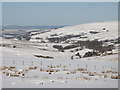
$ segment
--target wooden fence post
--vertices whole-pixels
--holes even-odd
[[[41,60],[41,62],[41,67],[43,64]]]
[[[96,70],[96,65],[94,67]]]
[[[24,61],[22,63],[24,66]]]
[[[15,60],[13,60],[13,65],[15,65]]]
[[[52,64],[51,62],[51,66],[52,68]]]
[[[33,61],[31,61],[31,65],[33,65]]]
[[[112,66],[111,69],[112,70],[113,70]]]
[[[61,68],[61,63],[60,66]]]
[[[103,72],[104,70],[104,65],[103,67]]]
[[[5,63],[5,59],[3,63],[4,65]]]
[[[88,66],[86,64],[86,70]]]

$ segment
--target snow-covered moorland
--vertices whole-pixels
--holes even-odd
[[[2,40],[0,50],[2,50],[2,67],[0,67],[0,71],[2,74],[2,87],[5,88],[118,88],[118,79],[120,79],[119,75],[118,74],[118,48],[120,40],[118,36],[118,29],[117,22],[105,22],[101,23],[95,23],[85,24],[73,26],[69,26],[62,28],[56,28],[51,30],[47,30],[39,32],[29,32],[26,37],[19,36],[19,41],[17,37],[14,39],[4,39]],[[25,38],[29,38],[29,41],[28,39],[26,40]]]

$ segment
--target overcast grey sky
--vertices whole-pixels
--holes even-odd
[[[111,21],[115,21],[117,20],[118,12],[117,10],[118,8],[117,2],[95,2],[61,2],[57,3],[53,2],[17,2],[4,2],[2,5],[2,19],[3,25],[74,25],[84,23],[96,22]]]

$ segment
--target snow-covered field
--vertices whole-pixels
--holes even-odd
[[[72,61],[69,57],[69,53],[58,55],[61,53],[51,52],[46,52],[34,50],[20,49],[13,49],[13,50],[10,48],[3,48],[3,66],[15,66],[17,70],[18,69],[21,70],[27,69],[31,66],[36,66],[37,68],[38,69],[28,71],[25,75],[25,77],[10,77],[3,74],[3,87],[5,88],[26,87],[30,87],[43,88],[56,87],[60,88],[63,87],[70,88],[68,87],[83,88],[87,88],[85,87],[93,88],[97,87],[102,88],[114,88],[118,87],[118,80],[116,79],[111,79],[111,75],[117,75],[115,74],[117,73],[113,74],[112,72],[108,73],[101,73],[104,71],[111,70],[114,72],[117,72],[118,68],[117,55],[108,56],[100,57],[99,56],[97,57],[86,58]],[[55,60],[50,59],[52,60],[46,59],[46,60],[34,57],[33,54],[34,53],[42,54],[45,53],[50,53],[50,55],[52,55],[57,56]],[[60,70],[57,72],[52,72],[50,75],[48,72],[44,71],[40,71],[41,68],[47,70],[48,69]],[[95,76],[90,76],[83,72],[88,72],[95,73]],[[74,70],[79,68],[83,68],[88,70],[78,71]],[[53,65],[51,66],[56,66],[55,68],[50,68],[51,64]],[[75,72],[73,75],[72,73],[68,74],[66,74],[70,72]],[[107,75],[107,77],[103,77],[106,75]],[[15,61],[15,63],[12,62]],[[6,72],[8,71],[6,70],[5,70]],[[88,78],[88,80],[85,79]],[[24,65],[23,63],[24,60]],[[41,64],[42,61],[42,66]]]
[[[5,88],[118,88],[118,56],[117,49],[114,49],[114,50],[113,54],[102,56],[104,55],[90,57],[82,58],[77,58],[71,59],[71,56],[75,54],[77,52],[71,52],[68,50],[63,51],[65,52],[58,51],[57,49],[53,48],[53,45],[59,44],[65,46],[70,45],[70,43],[53,43],[45,42],[47,43],[32,42],[36,40],[31,39],[30,41],[7,40],[6,40],[4,38],[2,44],[8,44],[4,47],[0,47],[0,51],[2,51],[2,67],[0,68],[0,72],[2,72],[2,87]],[[95,26],[91,28],[91,23],[88,28],[86,25],[76,26],[71,26],[59,29],[54,30],[56,31],[47,32],[42,34],[30,36],[33,38],[38,37],[42,37],[46,40],[46,36],[50,36],[51,32],[58,33],[56,34],[61,33],[58,31],[60,31],[65,34],[63,35],[70,34],[79,34],[78,32],[83,28],[84,33],[90,33],[86,31],[88,30],[88,31],[94,29],[100,31],[99,29],[95,29],[95,27],[108,28],[110,32],[104,36],[100,36],[104,33],[98,33],[98,38],[97,39],[102,40],[103,38],[100,37],[105,37],[104,39],[112,39],[116,39],[117,35],[116,24],[114,25],[113,21],[112,24],[109,28],[109,25],[105,25],[100,24],[101,26],[97,26],[99,25],[99,23],[95,24]],[[84,48],[83,50],[79,51],[81,55],[82,54],[89,50],[89,49]],[[97,36],[97,34],[95,34],[96,37],[93,38],[91,34],[87,34],[88,38],[93,39],[96,39]],[[12,45],[16,45],[18,47],[14,48],[13,49]],[[8,45],[9,44],[11,44],[11,47]],[[84,27],[86,28],[84,32]],[[113,26],[115,27],[113,30]],[[113,34],[111,33],[116,32]],[[70,28],[72,29],[67,29]],[[109,37],[110,34],[110,38]]]

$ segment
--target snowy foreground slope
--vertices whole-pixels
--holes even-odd
[[[37,66],[37,69],[28,71],[23,79],[23,77],[10,77],[3,74],[3,85],[4,89],[6,86],[7,88],[12,87],[12,88],[15,87],[25,87],[29,88],[30,87],[43,88],[47,88],[51,87],[52,88],[59,87],[59,88],[63,87],[70,88],[68,87],[81,88],[104,88],[117,88],[118,86],[118,80],[116,79],[111,79],[111,75],[117,75],[118,66],[117,57],[118,59],[117,55],[106,56],[102,57],[96,57],[86,58],[78,60],[73,60],[75,61],[70,60],[70,59],[67,53],[59,55],[60,53],[53,52],[49,52],[37,51],[36,49],[32,50],[22,49],[15,49],[3,48],[3,56],[4,64],[2,65],[9,66],[15,66],[18,71],[21,70],[26,69],[26,70],[31,66]],[[47,53],[51,55],[53,55],[57,57],[59,57],[54,60],[46,60],[34,57],[33,54],[34,53]],[[84,71],[78,71],[74,74],[66,74],[69,72],[74,72],[75,69],[79,69],[77,68],[86,68],[88,69]],[[51,69],[57,70],[56,69],[61,70],[57,72],[52,72],[52,74],[48,74],[50,73],[46,71],[48,69],[48,70]],[[90,76],[84,72],[92,72],[92,73],[96,72],[95,76]],[[61,66],[60,67],[52,68],[47,67],[52,65],[52,66],[56,66],[61,64]],[[105,73],[101,73],[108,70],[109,71],[111,72]],[[46,70],[45,71],[40,71],[41,68],[45,69]],[[15,62],[15,64],[13,64],[13,59]],[[4,70],[7,72],[10,72],[6,70]],[[23,62],[24,60],[24,64],[23,66]],[[32,63],[33,60],[33,65]],[[42,61],[42,66],[41,64]],[[86,66],[87,64],[87,68]]]
[[[3,39],[2,44],[0,48],[1,51],[2,49],[2,68],[1,66],[0,71],[2,74],[2,87],[5,88],[118,88],[118,81],[119,77],[118,73],[118,48],[119,44],[118,41],[117,22],[107,22],[103,23],[96,23],[65,27],[52,30],[45,31],[41,33],[42,32],[33,32],[29,33],[31,38],[30,41],[14,40],[9,40]],[[107,50],[101,53],[99,49],[95,49],[90,47],[88,48],[90,42],[87,41],[88,39],[91,40],[98,39],[98,40],[95,46],[99,46],[98,43],[103,46],[105,45],[109,46],[110,45],[114,46],[114,48],[108,48],[111,50],[104,49]],[[78,43],[82,41],[86,41],[85,44],[87,42],[88,46],[81,43],[80,44]],[[102,41],[102,44],[98,42],[98,41]],[[69,41],[68,43],[64,42],[68,40]],[[70,37],[66,36],[70,34]],[[59,41],[59,38],[63,38],[62,40],[60,39]],[[93,50],[95,54],[93,56]],[[74,47],[73,48],[74,45],[78,45]],[[82,44],[83,46],[80,45]],[[61,49],[62,46],[62,51]]]

